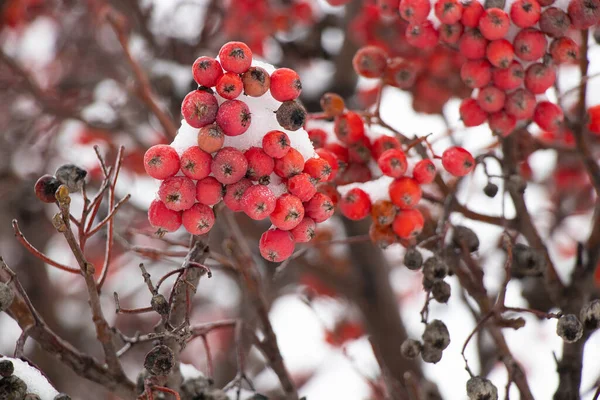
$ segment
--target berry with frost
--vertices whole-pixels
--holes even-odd
[[[335,179],[340,168],[339,158],[331,151],[327,149],[321,148],[316,150],[316,152],[319,157],[327,162],[330,168],[330,174],[328,180],[329,182]]]
[[[524,120],[532,118],[535,110],[536,102],[535,96],[529,91],[525,89],[517,89],[517,90],[509,94],[505,102],[505,109],[506,113],[514,117],[518,120]]]
[[[546,36],[539,30],[532,28],[525,28],[518,33],[514,39],[514,45],[515,55],[524,61],[534,61],[540,58],[545,54],[547,43]]]
[[[176,176],[167,179],[162,182],[159,188],[158,193],[160,199],[168,209],[175,211],[180,211],[188,209],[194,204],[196,195],[196,188],[194,182],[190,179],[184,176]]]
[[[27,384],[22,380],[13,374],[12,376],[7,377],[0,380],[0,398],[4,400],[23,400],[27,392]]]
[[[359,142],[365,135],[364,123],[360,115],[351,111],[349,111],[335,118],[334,125],[334,131],[338,139],[345,144],[351,144]]]
[[[307,160],[304,166],[303,172],[307,173],[314,179],[318,182],[326,182],[332,180],[332,168],[327,160],[323,158],[319,157],[315,157]]]
[[[493,113],[501,111],[504,106],[506,95],[504,91],[499,89],[494,86],[488,86],[481,89],[478,95],[477,99],[477,103],[483,112],[488,113]],[[490,120],[489,117],[486,113],[486,119]]]
[[[153,178],[162,180],[174,176],[180,170],[180,158],[176,150],[172,147],[168,145],[156,145],[149,148],[144,155],[144,167],[147,174]]]
[[[304,217],[302,221],[294,228],[290,230],[290,234],[291,233],[296,243],[304,243],[308,242],[314,238],[316,229],[316,224],[314,220],[308,217]]]
[[[214,122],[216,118],[219,107],[216,97],[207,91],[203,90],[195,90],[186,95],[182,103],[181,112],[186,122],[191,126],[195,128],[200,128]]]
[[[571,0],[568,5],[567,11],[571,19],[572,27],[579,30],[587,29],[600,21],[600,0]]]
[[[550,45],[549,52],[551,56],[553,61],[558,64],[565,63],[572,63],[576,62],[579,58],[579,47],[576,42],[571,39],[567,37],[561,37],[554,40]]]
[[[437,302],[442,303],[447,303],[451,295],[451,288],[449,284],[441,279],[434,280],[431,289],[431,293],[433,297]]]
[[[218,94],[225,99],[232,100],[236,98],[241,94],[243,87],[242,80],[238,74],[227,72],[219,78],[216,84],[215,89]]]
[[[176,231],[182,225],[182,219],[181,212],[172,210],[166,207],[166,205],[160,200],[156,199],[150,204],[148,211],[148,219],[150,224],[154,227],[170,232]]]
[[[489,127],[493,134],[501,136],[506,136],[512,132],[516,125],[516,120],[513,116],[509,115],[504,111],[500,111],[489,115],[488,120]]]
[[[305,216],[305,209],[300,199],[294,195],[285,193],[277,199],[274,209],[270,215],[271,223],[276,227],[282,230],[288,231],[298,226]]]
[[[258,181],[262,184],[269,184],[269,176],[273,172],[275,163],[272,157],[266,154],[262,148],[256,147],[252,147],[247,150],[244,153],[248,163],[248,167],[246,177],[254,181]]]
[[[248,69],[242,76],[242,80],[244,92],[244,94],[253,97],[259,97],[266,93],[270,89],[271,80],[270,76],[264,68],[253,66]]]
[[[577,341],[582,337],[583,333],[583,325],[577,318],[574,314],[567,314],[560,317],[558,321],[556,331],[558,336],[562,338],[565,342],[569,343],[573,343]]]
[[[295,244],[292,234],[288,231],[277,229],[272,229],[263,233],[259,242],[259,249],[263,258],[272,262],[279,262],[283,261],[291,256],[294,250]]]
[[[438,19],[444,24],[453,24],[458,22],[461,20],[463,9],[462,5],[459,1],[455,0],[437,0],[434,7],[435,14]]]
[[[251,124],[251,113],[246,103],[240,100],[227,100],[219,106],[216,117],[216,121],[219,126],[225,135],[230,136],[237,136],[242,134],[247,131]]]
[[[339,205],[341,213],[347,218],[351,220],[360,220],[368,216],[371,210],[371,201],[369,195],[360,188],[354,188],[347,192],[340,200]]]
[[[304,203],[305,215],[313,219],[317,223],[323,222],[328,219],[333,215],[334,211],[334,205],[330,197],[322,193],[318,192],[308,201]]]
[[[194,80],[200,85],[206,87],[212,87],[216,85],[218,79],[223,75],[223,71],[221,65],[218,61],[213,58],[202,56],[197,59],[193,64],[192,69]]]
[[[450,343],[450,337],[449,332],[445,324],[440,320],[436,319],[428,323],[425,328],[422,338],[424,344],[429,344],[438,349],[443,350],[447,348]]]
[[[467,98],[462,101],[459,110],[460,116],[463,123],[466,127],[471,127],[478,126],[484,123],[487,119],[487,114],[478,103],[478,100],[471,98]]]
[[[418,24],[411,24],[406,28],[405,37],[407,43],[415,47],[427,49],[436,46],[439,40],[439,32],[430,21],[426,21]]]
[[[408,167],[406,155],[402,150],[398,149],[391,149],[384,151],[381,155],[377,160],[378,165],[384,175],[396,178],[399,178],[404,175]]]
[[[0,360],[0,376],[4,378],[8,377],[12,375],[14,371],[14,366],[11,360]]]
[[[408,359],[414,359],[418,357],[421,351],[422,345],[419,340],[410,339],[406,339],[401,345],[401,352],[402,356]]]
[[[541,63],[534,63],[527,68],[525,76],[525,86],[532,94],[542,94],[554,84],[556,77],[555,67],[546,65]]]
[[[437,170],[433,162],[427,158],[416,163],[413,169],[413,178],[419,185],[432,183],[435,179],[436,174]]]
[[[461,16],[461,22],[465,27],[476,28],[478,25],[482,15],[483,15],[485,10],[480,2],[474,0],[463,3],[463,10]]]
[[[188,232],[194,235],[201,235],[209,232],[213,227],[215,220],[215,216],[213,210],[208,206],[200,203],[196,203],[190,208],[184,211],[182,215],[182,224]]]
[[[458,177],[464,176],[470,173],[475,168],[475,160],[469,152],[463,148],[454,146],[446,149],[442,155],[442,166],[451,174]]]
[[[241,200],[242,210],[251,218],[255,220],[261,220],[267,218],[275,209],[276,200],[275,196],[267,186],[261,185],[255,185],[248,188],[247,189],[242,196]]]
[[[467,395],[469,398],[469,400],[498,400],[498,395],[497,388],[490,382],[492,381],[482,377],[476,376],[470,378],[467,382],[466,387]]]
[[[250,68],[252,61],[252,51],[244,42],[229,42],[222,46],[219,52],[219,60],[223,69],[237,74],[242,74]]]
[[[237,182],[230,184],[225,187],[225,193],[223,197],[223,201],[226,206],[231,210],[235,212],[242,211],[243,209],[241,201],[244,194],[247,189],[252,186],[252,182],[248,179],[244,178]]]
[[[270,91],[273,98],[278,101],[285,102],[297,99],[302,91],[302,86],[299,75],[294,70],[287,68],[280,68],[271,73]]]
[[[214,176],[209,176],[205,178],[200,180],[199,179],[196,185],[196,200],[200,203],[211,206],[215,205],[221,201],[223,197],[223,186]]]
[[[485,57],[486,53],[486,49],[488,44],[488,40],[484,37],[478,29],[471,29],[473,30],[466,31],[461,37],[458,43],[459,48],[459,52],[463,55],[468,59],[475,60],[480,59]]]
[[[289,178],[302,172],[303,172],[305,163],[302,155],[299,151],[294,148],[289,148],[286,154],[282,157],[275,160],[275,164],[274,169],[275,174],[282,178]]]
[[[202,150],[197,146],[191,146],[182,153],[180,161],[181,169],[182,173],[189,178],[195,180],[199,180],[207,177],[210,173],[212,158],[210,154]]]
[[[299,198],[303,202],[309,201],[314,195],[317,191],[314,180],[311,176],[306,173],[302,173],[295,175],[288,179],[287,184],[288,191],[293,195]]]
[[[513,23],[517,26],[521,28],[526,28],[530,27],[534,25],[539,21],[541,14],[541,7],[537,0],[518,0],[511,4],[510,12],[510,16]]]
[[[492,75],[492,69],[490,64],[487,60],[481,59],[479,60],[468,60],[462,65],[460,75],[461,73],[461,78],[465,84],[471,88],[480,88],[486,86],[491,81]]]
[[[378,78],[383,75],[387,64],[387,53],[379,47],[375,46],[366,46],[359,49],[355,54],[352,61],[352,64],[356,73],[361,76],[368,78]]]
[[[215,124],[211,124],[200,128],[198,133],[197,140],[198,147],[204,151],[208,153],[213,153],[217,151],[223,147],[225,137],[223,132],[219,125]]]
[[[501,68],[493,69],[492,74],[492,78],[494,85],[500,89],[505,90],[510,90],[518,88],[524,82],[525,72],[521,64],[517,61],[513,60],[511,64],[506,68]]]
[[[440,361],[443,355],[443,350],[440,349],[428,342],[424,342],[421,353],[422,360],[427,363],[435,364]]]
[[[437,279],[441,279],[445,278],[448,274],[449,270],[448,265],[440,258],[436,256],[433,256],[424,261],[423,268],[423,275],[429,280],[433,282]]]
[[[429,0],[401,0],[399,7],[400,16],[405,20],[411,23],[418,23],[425,22],[431,9],[431,5]]]
[[[236,182],[243,178],[246,174],[248,166],[248,161],[242,152],[235,148],[231,147],[225,147],[217,152],[211,163],[211,171],[216,179],[223,184],[231,184]]]
[[[539,22],[540,30],[550,37],[559,38],[565,36],[571,25],[571,20],[568,14],[567,14],[561,9],[554,7],[548,7],[541,15]]]
[[[290,149],[290,139],[286,133],[278,130],[274,130],[269,132],[262,138],[262,147],[265,153],[271,157],[277,159],[284,157]]]
[[[563,112],[561,108],[555,104],[548,101],[543,101],[538,103],[534,111],[533,120],[535,123],[543,129],[550,132],[558,132],[561,128],[564,120],[564,116]]]

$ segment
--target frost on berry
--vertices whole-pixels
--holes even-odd
[[[534,63],[527,68],[525,78],[525,87],[533,94],[542,94],[554,84],[556,77],[555,67],[546,65],[541,63]]]
[[[240,100],[228,100],[219,106],[216,118],[217,123],[225,135],[230,136],[237,136],[242,134],[247,131],[251,123],[251,113],[246,103]]]
[[[581,30],[589,28],[600,21],[600,0],[570,0],[567,10],[571,20],[573,28]]]
[[[498,400],[498,394],[497,389],[491,382],[491,381],[485,378],[477,376],[474,376],[467,381],[466,386],[467,395],[470,400]]]
[[[571,26],[571,20],[568,14],[567,14],[562,10],[555,7],[548,7],[541,15],[539,22],[540,30],[549,36],[557,38],[564,36]]]
[[[210,176],[200,180],[199,179],[196,185],[196,200],[201,203],[207,205],[211,206],[217,204],[222,200],[223,196],[223,185],[215,178]]]
[[[545,54],[547,43],[546,36],[539,30],[532,28],[527,28],[520,31],[514,39],[514,49],[516,56],[525,61],[534,61],[540,58]]]
[[[389,187],[389,193],[391,201],[398,207],[401,209],[409,209],[414,208],[421,199],[422,193],[420,186],[414,179],[407,177],[402,177],[394,180]]]
[[[469,152],[463,148],[459,147],[451,147],[446,149],[442,155],[442,164],[447,171],[451,174],[458,177],[467,175],[469,173],[475,168],[475,160]]]
[[[332,168],[326,159],[318,157],[317,157],[306,160],[303,172],[307,173],[314,179],[318,182],[326,182],[332,180]]]
[[[217,116],[217,112],[219,108],[216,97],[212,94],[203,90],[196,90],[187,94],[182,103],[181,112],[186,122],[191,126],[195,128],[200,128],[214,122]]]
[[[422,345],[420,341],[412,339],[406,339],[401,346],[401,353],[403,357],[410,359],[414,359],[420,355],[421,351]]]
[[[182,225],[182,219],[181,212],[175,211],[168,208],[166,206],[161,200],[155,199],[150,205],[148,211],[148,219],[150,224],[154,227],[170,232],[176,231]]]
[[[392,136],[382,135],[373,142],[371,149],[372,154],[373,158],[377,159],[386,151],[390,149],[401,149],[401,145],[397,138]]]
[[[209,232],[214,224],[215,218],[213,210],[208,206],[200,203],[196,203],[190,208],[184,211],[182,215],[182,221],[183,225],[188,232],[195,235],[201,235]]]
[[[225,71],[229,71],[237,74],[241,74],[245,72],[250,68],[252,61],[252,51],[244,42],[229,42],[222,46],[219,52],[219,59],[222,66]]]
[[[297,101],[293,100],[289,101],[284,101],[281,105],[276,111],[276,117],[277,121],[284,129],[292,131],[296,131],[304,126],[307,117],[307,113],[305,108]]]
[[[270,79],[270,90],[272,97],[278,101],[283,102],[294,100],[299,97],[302,89],[302,85],[298,74],[294,70],[287,68],[279,68],[272,73]]]
[[[374,202],[371,207],[371,216],[375,224],[382,226],[388,226],[392,224],[395,217],[397,213],[397,209],[391,201],[381,199]]]
[[[194,182],[189,178],[182,176],[177,176],[166,179],[162,182],[159,188],[158,193],[160,199],[169,210],[180,211],[188,209],[194,204],[196,195],[196,188]]]
[[[345,217],[351,220],[360,220],[368,216],[371,210],[371,201],[369,196],[366,192],[359,188],[354,188],[347,192],[340,200],[339,204],[340,210]]]
[[[237,182],[246,175],[248,164],[247,160],[242,152],[232,147],[225,147],[217,152],[211,163],[211,170],[216,179],[223,184],[229,184]]]
[[[216,84],[215,89],[220,96],[228,100],[232,100],[238,97],[241,93],[243,88],[243,84],[241,78],[236,73],[227,72],[218,79]]]
[[[311,218],[318,223],[323,222],[328,219],[333,215],[334,211],[334,205],[330,197],[322,193],[318,192],[308,201],[304,203],[305,215]]]
[[[319,157],[328,163],[329,169],[329,175],[327,181],[333,181],[336,177],[340,169],[340,163],[338,157],[331,151],[327,149],[322,148],[315,151]]]
[[[550,46],[549,51],[553,61],[558,64],[565,63],[573,63],[579,60],[579,47],[576,42],[571,39],[567,37],[560,37],[552,42]]]
[[[447,348],[450,343],[450,339],[449,332],[445,324],[440,320],[435,319],[426,325],[425,330],[422,336],[423,342],[431,344],[434,347],[443,350]]]
[[[286,133],[278,130],[269,131],[262,139],[262,146],[265,153],[270,156],[274,158],[281,158],[286,155],[290,148],[290,139]]]
[[[247,189],[252,186],[252,182],[248,179],[244,178],[237,182],[230,184],[225,187],[225,194],[223,197],[223,201],[226,206],[231,210],[235,212],[242,211],[243,207],[241,201],[244,194]]]
[[[270,89],[271,80],[270,76],[266,70],[261,67],[253,66],[248,69],[242,76],[243,88],[245,94],[252,97],[259,97],[266,93]]]
[[[183,174],[191,179],[196,180],[202,179],[210,175],[212,158],[210,154],[202,150],[196,146],[192,146],[184,151],[181,156],[180,163]]]
[[[505,104],[505,111],[517,119],[525,120],[533,117],[536,102],[535,97],[532,93],[525,89],[518,89],[508,95]]]
[[[289,178],[302,172],[303,172],[305,163],[302,155],[299,151],[294,148],[289,148],[286,154],[282,157],[275,160],[274,173],[283,178]]]
[[[305,173],[301,173],[296,175],[295,175],[288,179],[287,184],[288,191],[293,195],[299,198],[303,202],[309,201],[313,197],[317,191],[314,178],[312,178],[309,174]]]
[[[300,199],[293,195],[289,194],[284,194],[278,198],[276,202],[275,207],[270,216],[271,223],[276,227],[282,230],[290,230],[296,227],[302,220],[305,214],[305,209]]]
[[[180,160],[179,156],[174,148],[168,145],[156,145],[149,148],[144,155],[144,167],[147,174],[154,178],[163,180],[175,175],[180,170]]]
[[[290,230],[290,231],[296,243],[304,243],[308,242],[314,238],[316,229],[316,224],[314,220],[309,217],[304,217],[302,221],[294,228]]]
[[[259,242],[259,249],[262,257],[272,262],[279,262],[283,261],[291,256],[294,250],[295,244],[293,236],[290,232],[277,229],[273,229],[265,232],[262,235]]]
[[[223,71],[221,65],[218,61],[213,58],[202,56],[197,59],[194,63],[192,67],[193,76],[195,81],[200,85],[206,87],[212,87],[216,85],[218,79],[223,75]]]
[[[246,175],[250,180],[258,181],[262,184],[269,184],[269,176],[273,172],[275,163],[273,158],[268,155],[260,147],[251,147],[243,153],[248,162],[248,167]]]
[[[272,213],[275,208],[276,202],[275,194],[266,186],[262,185],[255,185],[247,188],[242,196],[241,201],[242,210],[251,218],[255,220],[261,220],[267,218]]]

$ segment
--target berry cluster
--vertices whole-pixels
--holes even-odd
[[[200,87],[186,96],[182,104],[182,114],[187,124],[197,130],[197,145],[187,147],[180,155],[172,145],[158,145],[151,147],[144,156],[144,167],[149,176],[162,181],[158,193],[158,198],[152,202],[148,212],[150,224],[162,231],[176,231],[182,224],[189,233],[200,235],[209,232],[215,223],[215,215],[212,207],[221,202],[234,212],[242,211],[254,220],[270,219],[274,227],[263,234],[258,245],[264,258],[274,262],[283,261],[291,255],[296,243],[309,242],[313,237],[316,224],[327,220],[334,212],[333,202],[326,194],[317,193],[316,184],[332,180],[334,170],[326,158],[316,157],[305,159],[299,150],[293,147],[287,133],[281,130],[273,130],[262,133],[260,145],[242,149],[226,145],[226,139],[243,135],[250,126],[252,119],[249,107],[239,96],[261,97],[269,91],[271,96],[281,104],[276,112],[277,123],[286,131],[295,131],[303,127],[307,113],[297,100],[301,90],[300,78],[295,71],[285,68],[278,69],[270,74],[262,67],[252,65],[252,51],[242,42],[229,42],[220,49],[219,60],[207,57],[198,57],[193,66],[193,77]],[[272,189],[271,184],[275,179],[283,189],[278,196]]]

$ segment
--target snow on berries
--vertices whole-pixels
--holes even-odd
[[[144,167],[148,175],[160,181],[156,199],[152,201],[148,213],[149,223],[161,233],[177,231],[182,226],[189,234],[200,235],[208,233],[217,221],[212,207],[222,203],[232,212],[243,212],[253,220],[270,220],[273,226],[264,233],[257,246],[264,258],[273,262],[280,262],[292,255],[296,243],[306,243],[314,237],[317,224],[325,221],[334,214],[334,205],[330,197],[317,191],[317,184],[333,179],[338,169],[338,160],[334,153],[323,150],[324,158],[316,153],[304,128],[308,113],[298,100],[302,87],[299,75],[293,70],[286,68],[275,69],[269,65],[253,60],[251,48],[241,42],[229,42],[220,49],[218,59],[205,56],[199,57],[192,66],[192,75],[199,87],[184,97],[181,109],[183,120],[177,136],[171,145],[157,145],[150,148],[144,156]],[[331,108],[339,108],[339,100],[333,95]],[[358,122],[363,123],[360,116],[349,129],[354,129]]]

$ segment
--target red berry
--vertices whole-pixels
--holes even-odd
[[[215,220],[215,216],[213,210],[208,206],[200,203],[196,203],[190,208],[184,211],[182,215],[182,221],[183,225],[188,232],[194,235],[202,235],[208,233],[213,227]]]
[[[220,105],[216,118],[217,123],[225,135],[230,136],[237,136],[243,134],[249,127],[251,123],[251,113],[246,103],[239,100],[228,100]]]
[[[280,196],[276,201],[275,207],[270,216],[271,223],[278,228],[282,230],[290,230],[296,227],[302,220],[305,214],[304,206],[299,198],[291,194],[286,193]]]
[[[194,204],[196,195],[196,188],[194,182],[189,178],[182,176],[176,176],[165,179],[161,184],[158,191],[158,195],[161,201],[165,204],[168,209],[176,211],[180,211],[188,209]]]
[[[275,164],[274,159],[265,153],[262,148],[256,147],[252,147],[245,151],[243,155],[247,158],[248,166],[246,176],[253,181],[258,181],[262,184],[269,184],[269,175],[271,175],[274,169]]]
[[[488,119],[488,123],[491,130],[493,134],[505,137],[512,132],[516,125],[516,118],[508,114],[504,111],[500,111],[490,115]]]
[[[192,70],[194,79],[199,85],[207,87],[212,87],[216,85],[218,79],[223,75],[223,71],[220,62],[210,57],[203,56],[196,59],[192,67]]]
[[[371,159],[371,144],[369,138],[364,136],[359,142],[349,145],[348,149],[349,163],[354,163],[352,162],[364,164],[368,163]]]
[[[463,3],[463,11],[461,17],[461,22],[464,26],[468,27],[473,28],[477,27],[480,19],[484,12],[482,4],[475,0],[471,0]]]
[[[275,130],[269,132],[263,137],[262,142],[262,146],[265,153],[271,157],[276,159],[284,157],[290,149],[290,140],[287,134],[281,131]]]
[[[502,10],[498,8],[490,8],[485,10],[479,22],[478,26],[481,33],[487,40],[496,40],[504,38],[507,34],[510,27],[510,21],[508,15]]]
[[[213,153],[217,151],[223,147],[224,140],[224,136],[223,132],[220,127],[216,124],[211,124],[203,127],[199,129],[198,133],[197,142],[198,146],[204,151],[208,153]]]
[[[340,194],[339,193],[335,185],[330,183],[326,183],[324,184],[320,184],[317,189],[320,193],[324,194],[329,198],[330,198],[332,205],[335,207],[339,201]],[[306,211],[307,202],[303,202]]]
[[[459,110],[462,122],[467,127],[471,127],[478,126],[484,123],[487,119],[487,114],[479,105],[477,100],[470,98],[462,100]]]
[[[423,229],[424,221],[422,213],[416,209],[412,209],[408,210],[400,210],[394,220],[392,227],[394,232],[402,239],[410,239],[419,235]]]
[[[600,105],[596,105],[596,106],[591,107],[587,110],[588,112],[589,118],[588,129],[592,132],[597,134],[600,133]]]
[[[542,94],[554,84],[556,78],[555,67],[546,65],[541,63],[534,63],[527,68],[525,78],[525,86],[532,94]]]
[[[486,54],[487,58],[492,65],[499,68],[508,68],[511,64],[514,58],[514,50],[512,44],[508,40],[504,39],[499,39],[489,43],[486,50]]]
[[[404,177],[393,180],[389,187],[389,193],[391,201],[398,207],[401,209],[407,209],[414,208],[420,200],[422,195],[422,192],[420,187],[416,180],[408,177]]]
[[[392,224],[395,217],[398,211],[396,207],[391,201],[385,200],[379,200],[372,204],[371,211],[371,216],[373,220],[376,225],[384,226],[388,226]]]
[[[44,175],[35,182],[34,190],[37,198],[43,202],[48,203],[53,203],[57,201],[55,196],[56,192],[62,183],[57,179],[53,176],[49,175]]]
[[[244,73],[250,68],[252,61],[252,52],[246,44],[242,42],[229,42],[222,46],[219,52],[219,60],[224,70],[240,74]]]
[[[334,127],[334,131],[339,140],[346,144],[350,144],[358,142],[363,138],[365,134],[364,124],[360,115],[351,111],[346,112],[346,113],[335,118]]]
[[[155,145],[147,150],[144,156],[144,169],[148,175],[154,178],[163,180],[175,175],[179,171],[180,165],[180,159],[175,149],[168,145]]]
[[[573,28],[581,30],[586,29],[596,24],[600,21],[600,0],[570,0],[567,11],[571,19]]]
[[[343,146],[338,143],[331,143],[326,145],[325,149],[332,153],[337,157],[338,161],[338,165],[342,165],[342,168],[349,163],[349,152],[347,147]]]
[[[320,105],[324,112],[328,117],[334,117],[340,115],[344,112],[345,106],[344,99],[340,96],[334,93],[326,92],[328,93],[323,94],[320,100]]]
[[[306,161],[303,172],[307,173],[318,182],[326,182],[331,180],[332,172],[332,168],[326,159],[318,157],[314,157],[316,158],[311,158]]]
[[[289,178],[293,176],[302,172],[304,168],[304,159],[300,152],[293,148],[290,148],[286,155],[281,158],[275,160],[274,172],[282,178]]]
[[[225,194],[223,198],[224,204],[231,210],[235,212],[242,211],[243,209],[241,201],[245,191],[253,185],[249,179],[244,178],[235,183],[230,184],[225,187]]]
[[[458,22],[461,20],[463,9],[462,4],[456,0],[437,0],[434,7],[436,17],[444,24],[453,24]]]
[[[407,159],[405,154],[402,150],[398,149],[389,149],[384,152],[377,160],[378,165],[384,175],[396,178],[398,178],[405,174],[408,166],[407,163]]]
[[[505,104],[505,111],[514,117],[518,120],[530,119],[533,115],[536,103],[535,96],[525,89],[518,89],[508,95]]]
[[[181,158],[181,170],[185,176],[195,180],[203,179],[209,175],[211,171],[210,166],[211,166],[212,158],[210,154],[203,151],[197,146],[193,146],[183,151]]]
[[[271,80],[270,89],[272,97],[276,100],[282,102],[294,100],[299,97],[302,89],[302,86],[299,75],[293,70],[288,68],[281,68],[274,71],[271,75]]]
[[[401,149],[400,143],[396,137],[392,136],[382,135],[373,142],[371,150],[372,152],[373,158],[378,159],[386,150],[393,149]]]
[[[540,31],[533,28],[527,28],[520,31],[516,36],[514,40],[514,49],[516,56],[525,61],[534,61],[540,58],[545,54],[547,43],[545,35]]]
[[[324,147],[327,141],[327,133],[322,129],[314,128],[316,129],[311,129],[307,131],[310,140],[314,148],[316,149]]]
[[[216,179],[223,184],[231,184],[237,182],[245,176],[248,167],[248,163],[242,152],[232,147],[224,147],[216,153],[211,164],[211,170]]]
[[[440,41],[444,43],[451,44],[456,44],[459,40],[462,35],[463,31],[463,25],[460,23],[456,23],[454,24],[442,24],[439,29],[440,37]]]
[[[549,36],[557,38],[565,35],[571,26],[571,20],[568,14],[567,14],[561,9],[554,7],[548,7],[541,15],[539,22],[540,30]]]
[[[248,71],[243,74],[242,79],[244,94],[253,97],[259,97],[266,93],[269,89],[271,80],[270,76],[267,71],[263,68],[259,67],[250,67]]]
[[[305,215],[313,219],[317,223],[323,222],[328,219],[333,215],[334,211],[334,205],[330,197],[322,193],[318,192],[308,201],[304,203],[304,207]]]
[[[308,217],[304,217],[304,219],[294,228],[290,231],[296,243],[304,243],[308,242],[313,239],[315,235],[316,225],[315,221]]]
[[[231,72],[227,72],[218,79],[216,86],[216,90],[219,95],[225,99],[230,100],[237,98],[241,93],[243,88],[243,84],[241,79],[239,75]]]
[[[377,0],[376,4],[383,15],[389,16],[393,16],[397,14],[398,8],[399,8],[400,0]]]
[[[321,158],[325,160],[329,165],[331,170],[330,175],[328,180],[331,181],[335,179],[339,170],[340,166],[339,160],[337,156],[331,151],[327,149],[322,148],[316,150],[317,155]]]
[[[426,21],[431,8],[430,0],[401,0],[400,2],[399,9],[400,15],[402,18],[410,23],[420,23]]]
[[[459,46],[459,51],[462,55],[468,59],[476,60],[485,57],[486,52],[486,48],[488,44],[488,40],[484,37],[478,29],[473,29],[465,32],[460,39],[458,44]]]
[[[416,163],[413,169],[413,178],[419,185],[432,183],[435,179],[436,173],[436,168],[433,162],[427,158]]]
[[[515,25],[521,28],[525,28],[530,27],[534,25],[539,21],[541,13],[541,8],[539,3],[535,0],[517,0],[511,5],[510,14],[511,19]]]
[[[163,202],[159,200],[153,200],[148,210],[148,219],[150,224],[154,227],[170,232],[178,230],[182,223],[182,216],[180,211],[175,211],[167,208]]]
[[[477,102],[481,109],[487,113],[493,113],[501,110],[504,106],[506,95],[504,91],[497,88],[493,86],[487,86],[489,87],[482,88],[479,93],[477,98]]]
[[[255,220],[261,220],[268,217],[275,209],[276,200],[275,196],[267,186],[261,185],[255,185],[248,188],[247,189],[242,196],[241,201],[241,205],[244,212],[251,218]]]
[[[371,208],[371,201],[369,195],[360,188],[353,188],[344,195],[340,200],[339,205],[341,213],[348,219],[357,221],[362,219],[369,215]]]
[[[371,224],[369,231],[369,236],[372,243],[383,249],[384,249],[398,241],[398,237],[393,230],[392,225],[384,226],[376,224]]]
[[[181,112],[186,122],[191,126],[195,128],[200,128],[214,122],[217,116],[217,112],[219,109],[218,103],[216,97],[212,94],[202,90],[197,90],[189,93],[185,97],[182,103]]]
[[[386,84],[402,89],[408,89],[414,85],[418,72],[416,67],[412,63],[401,58],[397,58],[390,60],[384,74],[384,80]]]
[[[272,262],[282,262],[291,256],[294,250],[295,246],[294,238],[290,232],[277,229],[272,229],[263,233],[260,239],[259,248],[262,257]]]
[[[575,63],[579,58],[579,46],[571,39],[567,37],[561,37],[556,39],[551,43],[549,51],[551,55],[553,61],[558,64],[565,63]]]
[[[500,69],[493,69],[492,73],[492,77],[494,85],[500,89],[505,90],[510,90],[520,87],[524,80],[525,73],[521,65],[518,61],[513,61],[508,68]]]
[[[288,179],[287,183],[287,187],[290,193],[295,196],[299,198],[303,203],[311,199],[317,191],[315,184],[315,180],[309,174],[305,173],[300,173]]]
[[[415,47],[421,48],[425,49],[433,47],[438,43],[439,39],[439,33],[430,21],[425,21],[418,24],[411,24],[407,26],[405,34],[406,39],[407,43]]]
[[[446,149],[442,155],[442,164],[447,171],[454,176],[461,177],[466,175],[474,169],[475,165],[475,161],[471,154],[463,148],[454,146]]]
[[[367,78],[377,78],[382,76],[386,68],[387,62],[387,53],[379,47],[375,46],[366,46],[359,49],[354,56],[352,62],[354,69],[357,74]]]
[[[206,177],[206,178],[199,180],[196,185],[196,200],[201,203],[207,205],[211,206],[217,204],[222,200],[223,194],[223,187],[221,183],[215,178],[211,176]]]
[[[548,101],[540,101],[535,108],[533,117],[533,121],[544,130],[551,132],[558,132],[562,126],[564,120],[564,116],[563,112],[561,108],[555,104]]]
[[[482,58],[478,60],[469,60],[464,63],[461,68],[461,78],[466,85],[471,88],[480,88],[486,86],[491,81],[492,75],[492,69],[490,63]]]

